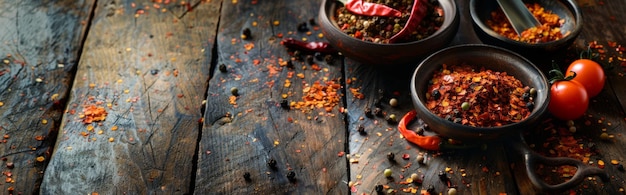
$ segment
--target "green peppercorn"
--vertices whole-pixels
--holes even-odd
[[[239,96],[239,93],[237,92],[239,92],[237,87],[232,87],[230,90],[231,94],[234,96]]]
[[[463,102],[461,105],[462,110],[466,111],[470,109],[470,105],[469,102]]]
[[[569,130],[571,133],[575,133],[577,130],[578,129],[574,126],[570,126],[569,129]]]
[[[384,176],[388,178],[392,176],[393,173],[391,169],[385,169],[384,172]]]
[[[610,138],[608,133],[604,132],[600,134],[600,139],[603,140],[609,140],[609,138]]]
[[[537,91],[535,88],[531,88],[529,91],[529,93],[532,97],[536,97]]]

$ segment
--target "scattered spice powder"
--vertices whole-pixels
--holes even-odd
[[[527,106],[531,99],[525,100],[521,97],[529,90],[529,87],[524,87],[520,81],[505,72],[498,72],[481,68],[477,71],[471,66],[467,64],[463,64],[458,66],[454,65],[450,66],[443,64],[442,70],[435,72],[432,79],[426,94],[426,107],[436,115],[454,122],[466,125],[480,127],[490,127],[503,125],[518,122],[524,119],[530,115],[531,111]],[[465,102],[469,103],[469,108],[465,109],[461,107]]]
[[[502,10],[500,9],[491,13],[491,19],[486,21],[488,26],[497,33],[511,39],[522,42],[531,43],[543,43],[558,40],[570,33],[568,32],[563,34],[560,27],[565,23],[565,19],[561,19],[558,15],[546,10],[538,3],[532,4],[525,4],[530,11],[542,25],[538,27],[533,27],[524,31],[519,36],[512,27],[508,19]]]

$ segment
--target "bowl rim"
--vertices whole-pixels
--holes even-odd
[[[524,47],[541,48],[549,46],[556,45],[564,44],[577,37],[577,36],[582,30],[583,23],[583,19],[581,11],[577,3],[572,0],[557,0],[564,4],[572,13],[575,17],[575,25],[572,31],[566,36],[560,39],[554,41],[538,43],[529,43],[517,41],[506,37],[499,34],[494,31],[483,22],[479,17],[477,13],[477,5],[480,0],[470,0],[469,7],[470,15],[473,23],[478,26],[479,29],[490,36],[506,43]]]
[[[540,69],[529,60],[519,54],[507,49],[493,45],[483,44],[462,44],[444,48],[426,57],[416,68],[411,78],[410,89],[412,100],[418,115],[418,117],[422,119],[427,118],[434,119],[430,122],[434,122],[448,126],[456,130],[462,129],[467,133],[482,135],[483,134],[501,133],[505,134],[509,132],[500,132],[504,130],[509,131],[509,129],[518,130],[520,131],[524,129],[516,127],[521,127],[531,125],[530,123],[538,119],[546,112],[550,98],[548,81],[546,76],[542,73]],[[540,98],[544,99],[541,105],[536,105],[535,107],[529,116],[518,122],[495,127],[478,127],[454,123],[446,120],[434,114],[425,106],[424,102],[416,90],[416,78],[420,75],[424,76],[425,72],[420,72],[431,59],[448,52],[457,51],[475,51],[480,49],[499,50],[504,53],[513,57],[517,58],[521,61],[525,62],[524,65],[537,72],[541,78],[543,87],[546,91],[540,94],[545,94]],[[432,73],[428,73],[428,79],[432,78]],[[428,119],[423,121],[429,125]],[[441,135],[447,137],[455,137],[448,135]],[[442,65],[436,65],[439,67]]]
[[[459,21],[459,11],[455,1],[453,0],[437,0],[443,8],[442,2],[448,3],[452,11],[449,20],[445,11],[444,13],[444,21],[438,30],[432,34],[425,38],[418,40],[409,42],[389,43],[376,43],[362,40],[348,35],[340,30],[339,29],[336,21],[331,19],[334,13],[328,13],[326,9],[328,7],[329,9],[335,7],[340,3],[336,0],[324,0],[321,7],[319,17],[321,21],[330,24],[331,28],[326,30],[331,30],[340,33],[342,37],[356,41],[366,44],[376,46],[398,46],[411,45],[428,41],[429,40],[436,39],[447,29],[455,25],[455,21]],[[324,28],[321,29],[324,30]]]

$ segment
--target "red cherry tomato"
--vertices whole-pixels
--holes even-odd
[[[589,101],[588,95],[583,85],[575,81],[560,80],[562,81],[557,81],[552,84],[550,94],[550,99],[548,107],[549,112],[554,116],[560,119],[565,120],[573,120],[583,116],[586,111],[588,107]]]
[[[577,82],[583,85],[586,90],[589,97],[591,98],[596,96],[602,90],[605,83],[606,77],[602,67],[596,62],[592,60],[586,59],[580,59],[576,60],[570,64],[566,71],[567,76],[574,74],[572,72],[576,72],[576,76],[572,80]]]

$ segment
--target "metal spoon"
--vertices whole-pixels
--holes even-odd
[[[541,26],[541,24],[532,14],[524,4],[521,0],[497,0],[499,5],[511,23],[514,29],[519,36],[524,31],[532,27]]]

